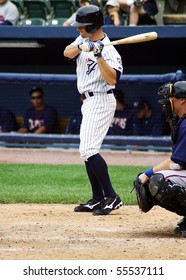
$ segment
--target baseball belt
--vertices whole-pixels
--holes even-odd
[[[85,94],[82,94],[82,98],[85,99],[87,98],[87,96],[91,97],[95,95],[93,92],[87,92],[86,96]],[[111,89],[105,93],[110,94],[114,93],[113,92],[113,90]]]

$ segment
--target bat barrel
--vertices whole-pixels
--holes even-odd
[[[142,33],[140,34],[128,37],[114,41],[111,42],[107,44],[104,45],[106,46],[113,45],[130,44],[136,43],[145,42],[157,39],[158,35],[157,33],[153,31],[153,32]]]

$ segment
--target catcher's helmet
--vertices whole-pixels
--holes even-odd
[[[92,33],[94,32],[102,26],[104,25],[104,19],[102,9],[94,5],[87,5],[89,6],[84,6],[78,9],[76,15],[76,21],[70,25],[76,27],[86,26],[86,31],[90,33]]]
[[[163,85],[158,89],[158,93],[159,95],[163,95],[167,97],[185,98],[186,98],[186,81],[178,81],[174,83],[167,83]]]

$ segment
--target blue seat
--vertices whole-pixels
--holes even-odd
[[[46,21],[42,18],[26,18],[28,19],[24,19],[19,22],[19,25],[22,26],[46,26]]]
[[[47,20],[47,25],[50,26],[63,26],[63,23],[69,18],[55,18]]]
[[[54,14],[54,18],[60,18],[64,17],[69,18],[76,10],[76,8],[74,2],[69,0],[51,0],[51,5],[53,9]]]
[[[46,0],[25,0],[24,3],[27,10],[27,17],[30,18],[44,18],[42,19],[46,20],[52,17],[52,10],[50,5],[50,1]]]

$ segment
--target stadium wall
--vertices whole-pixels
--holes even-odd
[[[79,98],[79,94],[76,85],[76,74],[52,74],[8,73],[0,73],[1,106],[6,107],[13,111],[16,116],[23,116],[24,112],[30,105],[30,101],[28,93],[32,86],[40,86],[44,89],[46,102],[56,108],[60,117],[64,116],[69,117],[72,113],[80,108],[81,104]],[[171,81],[184,80],[186,75],[179,69],[176,73],[156,74],[122,75],[117,87],[123,91],[125,95],[125,100],[128,105],[132,105],[132,103],[140,97],[146,97],[153,106],[155,108],[159,108],[157,91],[161,84]]]
[[[67,27],[42,27],[4,26],[0,28],[0,51],[1,55],[0,72],[0,86],[1,106],[7,107],[13,111],[16,116],[22,116],[26,109],[30,104],[28,93],[31,87],[37,85],[41,85],[46,93],[46,102],[56,108],[60,117],[65,116],[69,116],[76,110],[80,109],[80,103],[76,85],[75,64],[63,57],[64,48],[75,39],[78,34],[75,28]],[[124,74],[119,82],[118,87],[124,91],[126,102],[130,104],[140,96],[146,96],[154,106],[159,106],[157,100],[157,90],[162,83],[172,80],[177,80],[180,76],[176,73],[179,69],[186,73],[186,58],[185,54],[186,38],[186,25],[169,26],[141,26],[133,27],[125,26],[119,27],[109,26],[105,26],[104,30],[112,40],[116,40],[125,37],[147,32],[156,31],[158,34],[158,39],[154,41],[136,44],[116,46],[122,57],[124,68]],[[54,82],[54,76],[60,80]],[[185,74],[181,77],[185,79]],[[38,137],[37,141],[40,141]]]
[[[40,73],[75,74],[75,64],[67,60],[63,55],[64,48],[75,39],[78,34],[77,30],[73,27],[33,26],[1,26],[0,31],[0,49],[1,55],[0,72]],[[114,26],[104,26],[104,30],[112,40],[116,40],[122,38],[142,33],[154,31],[158,34],[158,40],[142,43],[116,46],[122,57],[125,74],[152,74],[174,72],[178,69],[182,69],[186,73],[186,59],[185,55],[186,35],[186,25],[163,25],[161,26],[139,26],[135,27],[125,26],[116,27]]]

